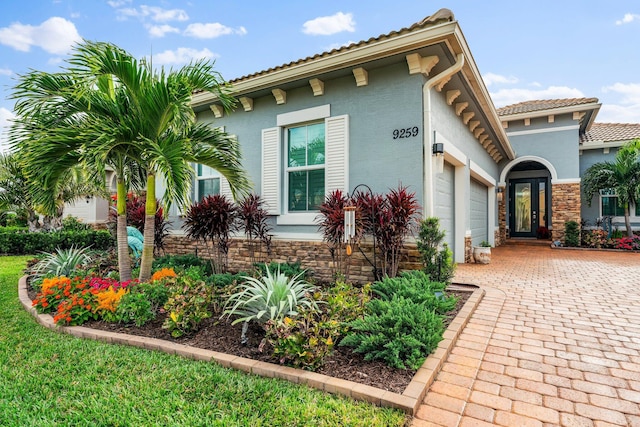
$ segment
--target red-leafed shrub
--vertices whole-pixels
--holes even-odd
[[[251,261],[254,265],[257,262],[264,262],[265,260],[257,258],[256,254],[261,254],[263,245],[264,245],[268,256],[271,252],[271,227],[267,220],[268,214],[264,207],[264,202],[259,195],[252,194],[239,203],[238,208],[238,214],[246,237],[250,252]]]
[[[223,273],[227,270],[230,233],[238,230],[239,215],[237,206],[223,195],[206,196],[201,202],[194,204],[188,209],[183,227],[190,238],[204,242],[210,256],[214,273]]]

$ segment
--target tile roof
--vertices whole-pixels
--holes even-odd
[[[533,100],[510,105],[497,109],[498,116],[502,116],[548,110],[558,108],[568,107],[599,102],[597,98],[569,98],[565,99]]]
[[[580,143],[591,142],[602,142],[627,141],[640,138],[640,123],[594,123],[589,130],[580,136]]]
[[[254,73],[230,80],[229,83],[236,83],[245,80],[274,72],[319,59],[367,45],[386,39],[392,38],[424,28],[436,25],[445,22],[450,22],[455,20],[453,13],[450,9],[442,8],[433,14],[410,26],[394,31],[364,40],[359,42],[355,42],[345,46],[294,61]]]

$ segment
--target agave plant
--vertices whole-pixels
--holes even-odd
[[[73,246],[68,249],[63,249],[57,248],[55,253],[47,253],[44,258],[34,265],[31,272],[34,276],[34,281],[38,281],[45,276],[63,276],[70,277],[79,267],[83,267],[89,264],[93,260],[88,252],[89,248],[86,247],[82,248]]]
[[[300,279],[304,272],[290,278],[281,272],[278,266],[277,272],[273,273],[266,267],[266,275],[259,279],[252,277],[243,277],[247,280],[240,285],[241,290],[228,298],[223,316],[239,316],[232,323],[233,325],[244,321],[241,340],[244,345],[248,341],[246,335],[249,321],[254,320],[260,323],[265,323],[270,320],[279,321],[288,316],[294,316],[298,314],[298,309],[302,307],[311,310],[318,310],[317,303],[310,297],[316,287]]]

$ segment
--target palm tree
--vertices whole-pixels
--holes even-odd
[[[95,174],[103,176],[105,164],[111,164],[118,177],[118,230],[125,224],[124,205],[128,170],[130,179],[135,176],[133,165],[146,172],[146,215],[140,277],[142,281],[149,279],[153,255],[154,217],[156,210],[155,177],[160,175],[168,182],[165,197],[168,208],[173,202],[183,207],[187,205],[194,173],[190,162],[197,162],[217,169],[229,182],[235,197],[248,193],[250,186],[246,173],[241,167],[239,146],[236,140],[219,130],[195,122],[195,116],[190,104],[192,94],[196,91],[209,91],[214,93],[225,108],[230,109],[235,102],[210,61],[198,61],[176,71],[152,73],[150,65],[140,63],[124,50],[107,43],[84,42],[76,47],[68,62],[70,66],[64,73],[52,74],[33,72],[23,77],[14,94],[18,119],[13,134],[13,141],[24,148],[30,167],[39,179],[38,194],[49,207],[54,205],[43,195],[53,188],[63,171],[78,163],[90,164]],[[118,231],[119,262],[125,259],[121,242],[127,235]],[[126,266],[120,264],[121,280],[127,279]]]
[[[156,212],[156,176],[162,176],[168,186],[164,197],[168,208],[174,203],[184,207],[189,203],[189,194],[194,174],[191,162],[201,163],[218,170],[228,181],[235,197],[249,193],[250,185],[246,172],[241,168],[239,144],[222,131],[203,124],[195,124],[195,115],[190,105],[192,94],[197,91],[209,91],[215,94],[222,105],[228,110],[233,106],[234,101],[218,73],[213,71],[213,62],[201,60],[174,71],[167,72],[163,69],[154,74],[150,65],[140,63],[128,53],[112,44],[85,42],[78,47],[69,62],[73,65],[71,71],[82,79],[90,80],[100,76],[111,76],[122,88],[128,106],[130,127],[141,150],[140,161],[147,173],[146,184],[144,243],[140,271],[140,281],[146,281],[150,276],[153,257],[154,216]]]
[[[630,221],[630,204],[636,204],[640,199],[640,138],[626,144],[620,148],[616,155],[614,162],[603,162],[597,163],[588,168],[582,178],[583,191],[590,205],[594,195],[598,194],[600,190],[613,190],[617,196],[618,200],[624,208],[625,225],[628,237],[632,237],[633,233]]]
[[[30,193],[44,212],[52,212],[58,209],[55,196],[56,190],[79,164],[84,164],[90,176],[89,182],[99,182],[104,192],[105,182],[105,166],[110,166],[115,172],[117,178],[118,208],[117,237],[118,259],[120,279],[124,281],[131,279],[131,264],[128,250],[125,203],[127,188],[141,188],[144,183],[144,173],[135,161],[139,154],[127,120],[126,102],[122,102],[123,96],[107,78],[101,77],[96,84],[83,82],[68,73],[51,74],[33,71],[21,77],[12,97],[18,100],[15,107],[17,118],[11,130],[10,139],[22,159],[23,169],[29,171]]]

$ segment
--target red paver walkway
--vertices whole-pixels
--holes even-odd
[[[454,282],[480,284],[486,291],[486,295],[466,326],[414,419],[412,426],[480,426],[491,425],[514,426],[640,426],[640,254],[597,251],[561,250],[531,246],[505,246],[493,249],[491,265],[466,264],[458,266]]]

